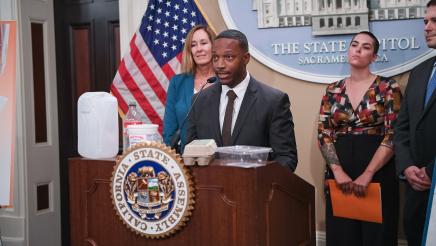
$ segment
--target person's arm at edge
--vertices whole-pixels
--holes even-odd
[[[396,167],[397,175],[401,178],[405,177],[413,189],[419,191],[428,189],[430,184],[426,179],[426,172],[416,166],[411,156],[410,145],[410,128],[409,121],[408,96],[411,84],[414,80],[416,71],[418,70],[414,69],[410,74],[408,82],[399,113],[398,114],[394,129],[394,142],[396,163]]]

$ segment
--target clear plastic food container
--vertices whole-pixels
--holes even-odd
[[[268,156],[272,149],[267,147],[249,146],[239,145],[235,145],[237,146],[218,147],[216,152],[217,154],[217,159],[223,160],[222,163],[224,165],[246,167],[246,168],[253,167],[262,166],[266,165],[267,159],[268,161]]]

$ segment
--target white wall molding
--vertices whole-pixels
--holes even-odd
[[[5,238],[20,238],[24,239],[25,218],[23,217],[5,216],[1,216],[0,223],[0,227],[3,240],[5,240]]]
[[[13,10],[16,10],[16,0],[1,0],[0,3],[0,20],[15,20],[16,18],[16,11]]]
[[[24,238],[20,238],[6,237],[2,237],[3,242],[4,246],[25,246],[25,242]]]

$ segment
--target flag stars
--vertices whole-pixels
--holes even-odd
[[[151,55],[150,58],[145,57],[145,61],[154,60],[153,63],[157,62],[161,66],[163,66],[176,57],[182,51],[185,44],[190,46],[190,44],[186,38],[186,35],[192,27],[203,21],[199,19],[203,20],[202,15],[198,10],[194,3],[197,0],[148,0],[149,4],[147,10],[142,17],[140,29],[137,35],[142,35],[142,39],[141,42],[145,42]],[[136,57],[132,57],[133,59],[137,59]]]

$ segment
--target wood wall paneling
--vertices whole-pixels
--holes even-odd
[[[82,26],[73,26],[72,29],[71,45],[72,49],[71,52],[71,56],[73,59],[72,68],[71,72],[75,89],[74,102],[77,102],[77,99],[84,93],[91,90],[92,86],[91,83],[92,79],[91,70],[91,61],[90,26],[88,25],[84,25]]]
[[[110,22],[108,23],[109,27],[109,38],[108,36],[109,44],[109,48],[110,68],[110,74],[113,78],[115,75],[119,65],[121,59],[120,40],[120,30],[119,23],[118,21],[116,22]]]
[[[109,36],[108,34],[109,46],[109,52],[108,50],[110,61],[110,73],[112,79],[115,76],[119,66],[121,58],[120,41],[120,30],[119,21],[113,22],[115,21],[109,21],[108,24],[108,30]],[[123,128],[121,116],[120,118],[119,116],[118,121],[119,130],[118,130],[120,138],[119,139],[120,152],[122,150],[123,144],[122,132]]]
[[[32,52],[33,75],[34,109],[35,138],[35,143],[43,143],[47,142],[47,138],[46,95],[45,91],[46,87],[45,78],[45,72],[44,49],[44,24],[40,23],[31,23]]]
[[[37,200],[37,211],[39,211],[46,210],[50,208],[50,188],[48,183],[44,184],[38,184],[36,188]]]
[[[116,69],[117,59],[117,47],[119,19],[118,1],[94,0],[54,0],[56,51],[56,60],[58,100],[60,160],[62,225],[62,246],[70,246],[69,225],[68,178],[67,158],[78,155],[77,150],[77,100],[80,95],[88,91],[108,91]],[[112,34],[107,23],[112,23]],[[110,42],[114,43],[110,49]]]

